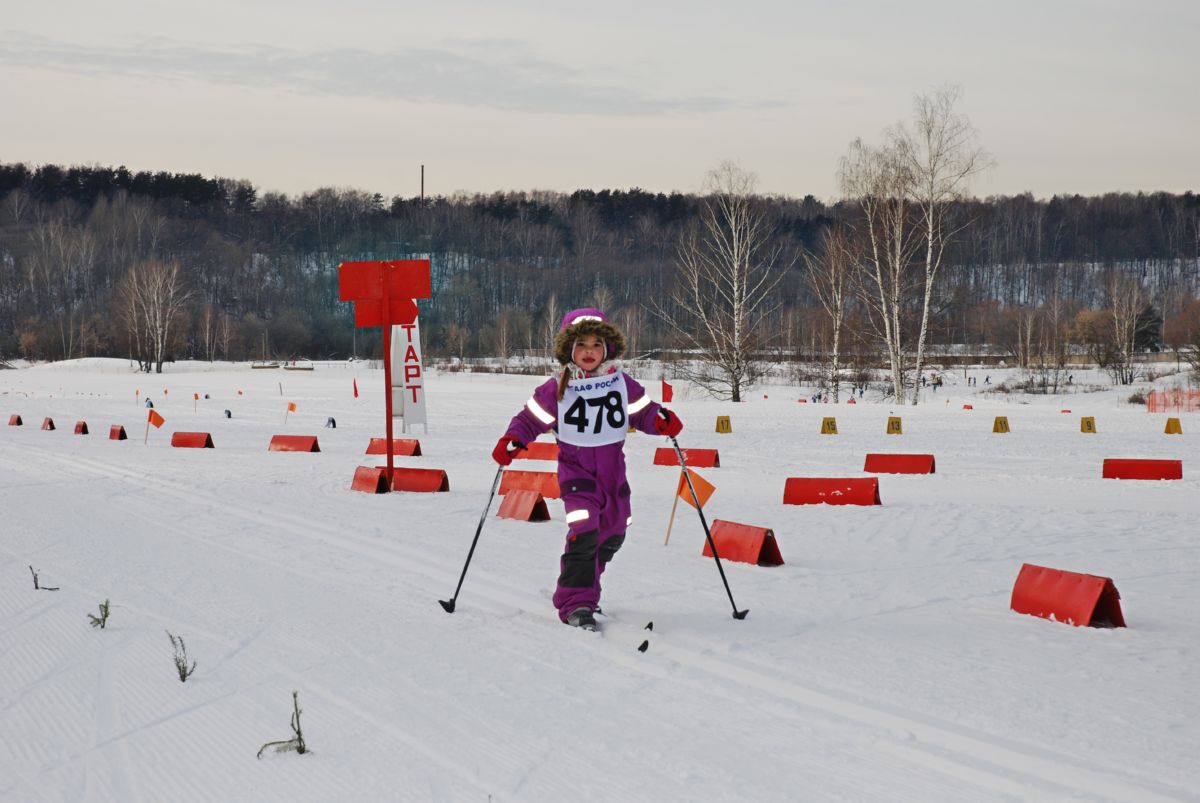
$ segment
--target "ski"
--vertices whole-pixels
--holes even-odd
[[[643,653],[647,652],[651,643],[648,638],[644,638],[636,648],[638,652]],[[597,608],[594,613],[602,616],[613,624],[621,625],[620,621],[611,618],[601,610]],[[641,629],[644,631],[653,631],[654,627],[653,620],[646,623]],[[604,627],[600,627],[599,631],[603,633]]]

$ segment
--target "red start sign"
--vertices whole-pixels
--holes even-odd
[[[355,301],[355,322],[358,327],[382,326],[388,324],[409,324],[417,317],[418,309],[413,299],[431,298],[430,260],[395,260],[391,261],[372,261],[342,262],[339,267],[339,296],[341,301]]]

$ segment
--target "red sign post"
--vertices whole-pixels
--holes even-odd
[[[414,299],[431,298],[431,269],[429,260],[396,260],[392,261],[366,261],[344,262],[339,265],[339,299],[355,302],[355,322],[358,327],[381,326],[383,331],[383,351],[386,409],[387,471],[387,488],[391,490],[393,478],[393,410],[391,368],[391,325],[411,325],[417,317],[418,309]]]

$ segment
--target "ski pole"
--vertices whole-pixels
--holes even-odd
[[[453,597],[448,600],[438,600],[441,607],[448,613],[454,613],[457,599],[479,538],[491,504],[499,486],[504,467],[499,465],[496,473],[487,502],[482,514],[465,562]]]
[[[713,540],[685,462],[683,453],[675,437],[668,436],[673,444],[679,464],[685,478],[701,522],[707,541],[733,609],[733,618],[740,620],[744,619],[748,613],[748,609],[738,610],[735,603],[719,557],[717,548]],[[664,418],[668,418],[665,411],[660,410]]]

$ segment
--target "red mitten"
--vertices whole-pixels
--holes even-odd
[[[504,466],[510,465],[513,459],[514,455],[526,448],[524,444],[520,443],[516,438],[510,435],[505,435],[498,442],[492,453],[492,457],[499,465]],[[509,444],[516,445],[515,449],[510,450]]]
[[[661,434],[671,437],[676,437],[683,430],[683,425],[680,419],[672,412],[665,408],[661,408],[661,417],[655,418],[655,426],[657,431]]]

